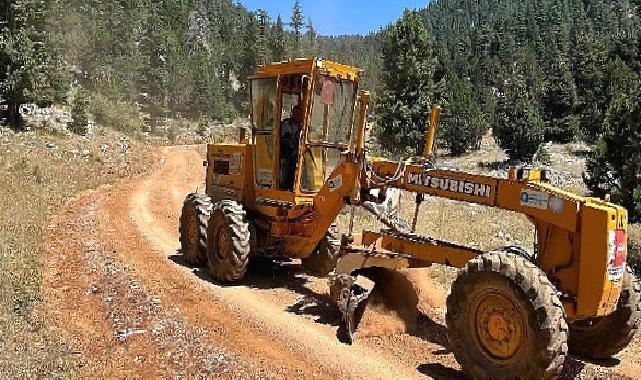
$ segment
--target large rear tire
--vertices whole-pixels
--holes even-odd
[[[641,323],[641,284],[629,268],[623,278],[622,288],[616,310],[610,315],[589,320],[577,321],[570,324],[569,348],[571,353],[585,358],[596,359],[607,359],[615,355],[629,345]]]
[[[222,200],[214,205],[209,222],[207,234],[208,258],[208,267],[210,274],[214,280],[226,283],[236,282],[243,278],[246,271],[251,247],[250,240],[250,234],[245,211],[241,205],[234,201],[228,200]]]
[[[470,260],[460,272],[447,299],[446,321],[450,346],[457,360],[468,377],[475,379],[498,379],[515,378],[542,379],[555,378],[560,374],[567,352],[567,325],[564,318],[564,312],[555,288],[540,269],[522,257],[502,251],[494,251]]]
[[[207,226],[211,211],[213,206],[210,197],[205,194],[199,193],[191,193],[186,198],[183,205],[180,221],[179,228],[181,247],[181,251],[186,262],[192,265],[203,266],[207,263]]]
[[[301,260],[303,268],[309,273],[318,277],[325,277],[334,270],[337,264],[339,253],[339,249],[338,244],[340,233],[336,225],[332,225],[326,234],[321,240],[312,254],[308,257]]]

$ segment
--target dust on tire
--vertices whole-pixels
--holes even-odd
[[[209,272],[214,280],[227,283],[239,281],[245,275],[251,249],[249,225],[246,219],[246,213],[242,206],[235,201],[223,200],[214,205],[209,221],[207,232],[207,251]]]
[[[538,378],[545,379],[559,377],[567,352],[567,327],[562,306],[554,287],[543,272],[533,264],[522,257],[505,252],[494,251],[471,260],[460,270],[447,299],[446,323],[448,328],[448,339],[457,360],[467,375],[472,378]],[[495,356],[479,343],[479,309],[470,312],[481,289],[491,289],[497,287],[508,295],[507,300],[511,298],[517,302],[525,331],[513,356],[506,358]],[[469,325],[470,317],[477,322],[473,330]]]

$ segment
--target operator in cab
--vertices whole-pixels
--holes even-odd
[[[292,108],[291,116],[281,122],[280,134],[280,138],[281,186],[281,190],[293,191],[300,136],[302,130],[303,118],[303,109],[299,104]]]

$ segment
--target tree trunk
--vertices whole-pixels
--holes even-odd
[[[6,119],[6,123],[15,131],[21,130],[23,126],[23,122],[22,117],[19,111],[20,104],[16,101],[9,99],[7,102],[7,110],[5,111]]]

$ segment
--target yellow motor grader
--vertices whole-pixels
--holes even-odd
[[[239,144],[209,144],[207,148],[205,193],[190,194],[185,201],[180,223],[182,252],[186,260],[196,265],[207,265],[213,279],[224,283],[241,280],[251,257],[265,256],[301,259],[303,266],[315,274],[328,275],[331,295],[343,314],[349,333],[353,331],[359,308],[368,291],[358,283],[358,276],[373,268],[397,269],[429,266],[436,263],[460,268],[447,300],[446,321],[450,348],[466,374],[473,378],[546,378],[558,376],[568,352],[591,358],[609,358],[627,346],[638,327],[641,314],[639,283],[626,267],[627,243],[627,211],[607,200],[578,196],[551,186],[547,172],[528,167],[510,168],[506,179],[434,167],[432,148],[440,108],[433,108],[422,156],[399,161],[367,157],[364,141],[369,93],[358,89],[362,71],[356,68],[320,59],[299,59],[262,66],[249,80],[252,138],[241,131]],[[516,246],[485,251],[415,233],[417,217],[410,224],[377,207],[394,188],[416,195],[416,213],[427,195],[503,209],[527,215],[535,233],[534,254]],[[335,229],[334,221],[347,205],[352,211],[359,206],[374,214],[387,228],[353,234],[353,222],[344,235]]]

